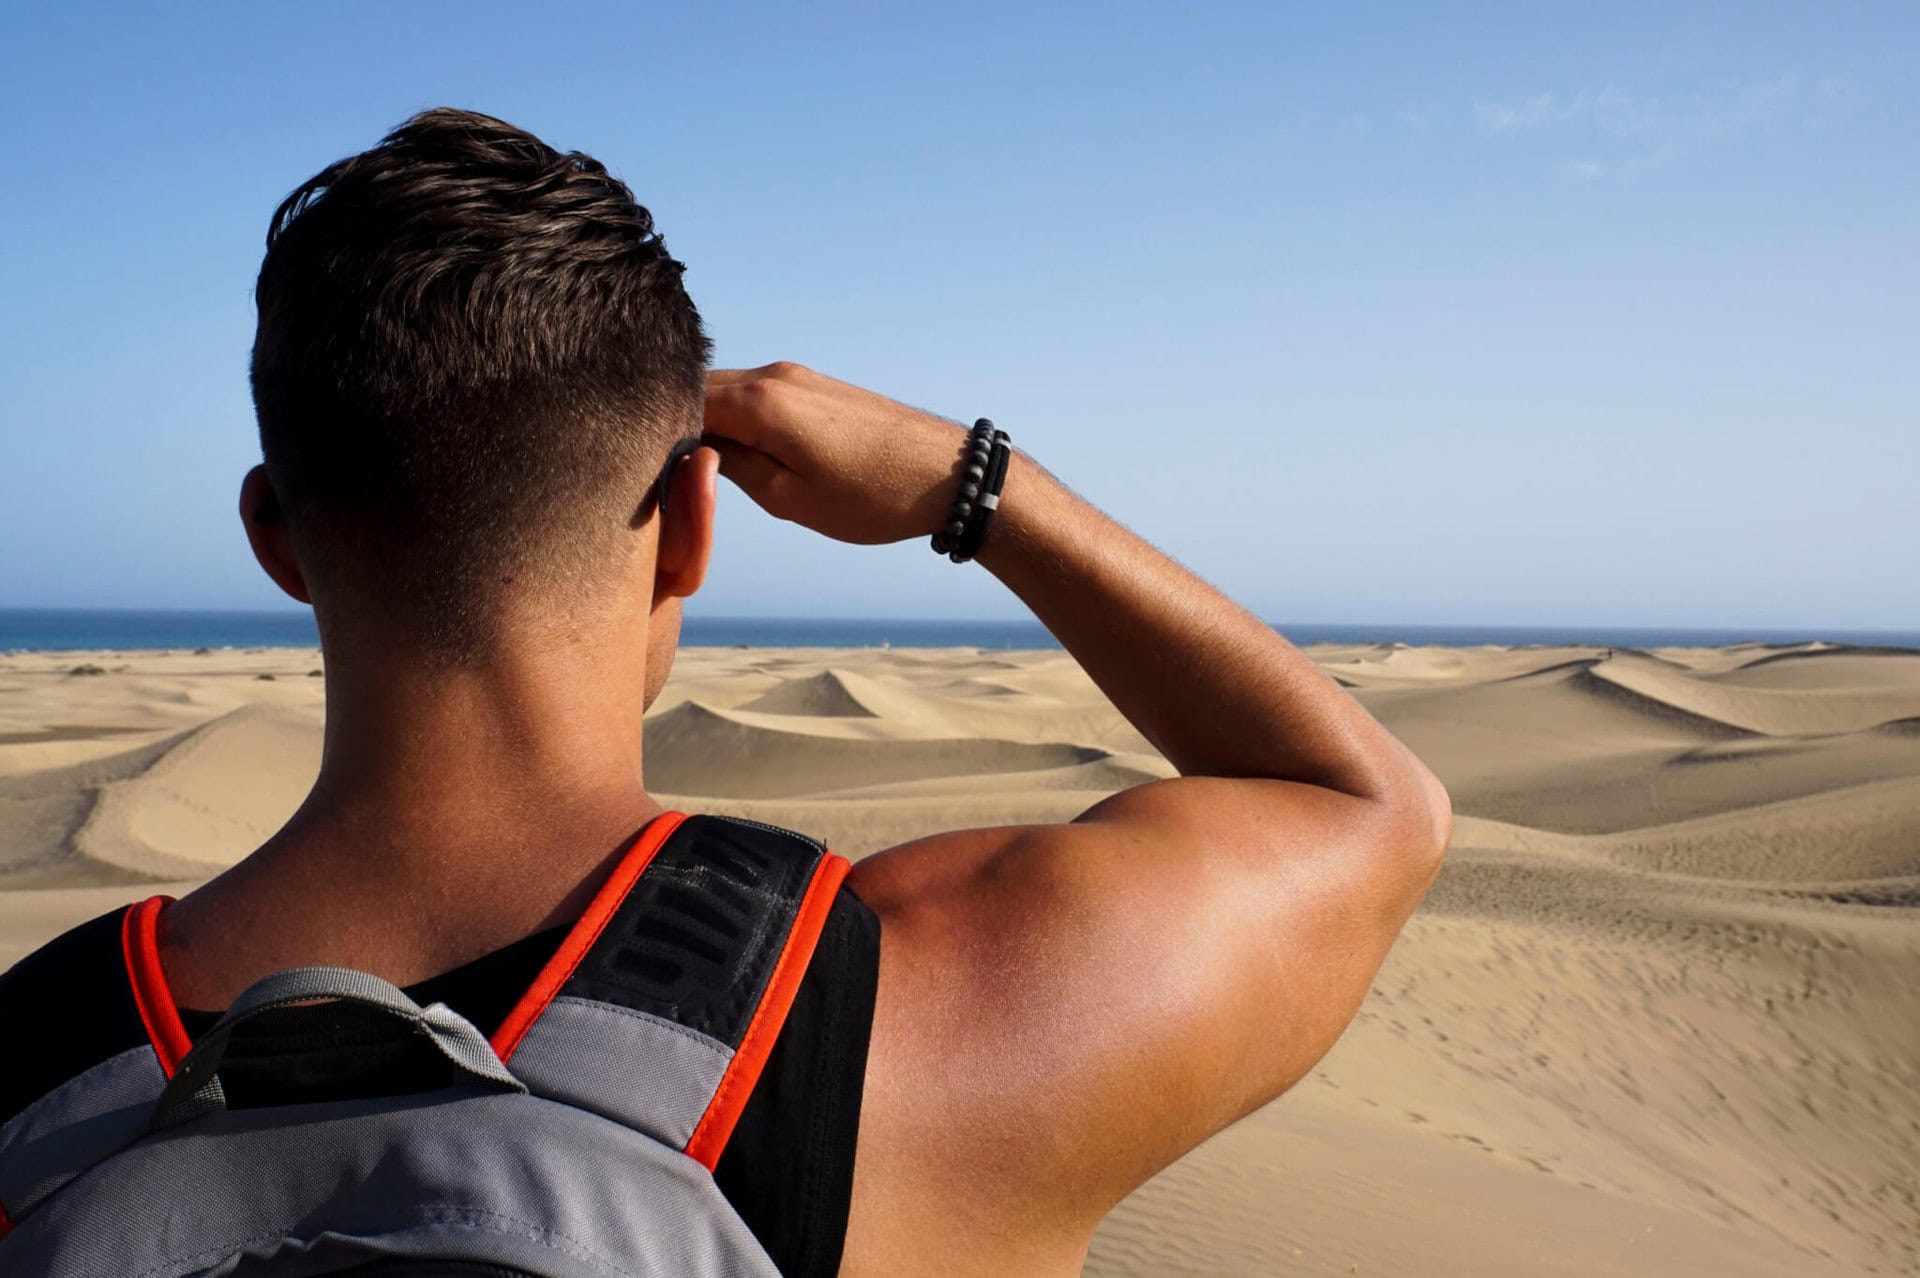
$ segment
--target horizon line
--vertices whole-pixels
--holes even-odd
[[[1731,622],[1714,623],[1643,621],[1557,621],[1299,620],[1279,621],[1261,616],[1261,621],[1277,630],[1301,628],[1456,630],[1577,631],[1588,633],[1643,631],[1721,634],[1743,631],[1860,636],[1887,635],[1920,636],[1920,622],[1908,626],[1886,625]],[[979,616],[958,617],[884,615],[739,614],[683,615],[683,624],[768,623],[827,625],[839,623],[974,626],[1027,625],[1046,629],[1036,617]],[[145,607],[114,605],[63,606],[0,604],[0,614],[54,614],[218,616],[289,618],[312,614],[309,607]]]

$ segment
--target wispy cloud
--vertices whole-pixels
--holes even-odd
[[[1606,173],[1670,160],[1789,114],[1815,96],[1830,96],[1835,80],[1823,80],[1809,89],[1798,72],[1788,72],[1774,78],[1707,93],[1666,96],[1635,94],[1616,87],[1577,93],[1544,92],[1514,101],[1484,101],[1474,104],[1473,117],[1479,131],[1490,138],[1551,138],[1561,142],[1604,150],[1607,158],[1562,159],[1553,168],[1560,176],[1589,181]]]
[[[1601,176],[1606,171],[1603,163],[1594,159],[1562,159],[1555,164],[1555,172],[1561,177],[1575,181],[1591,181]]]
[[[1536,132],[1568,121],[1590,109],[1586,95],[1565,102],[1555,93],[1541,93],[1518,104],[1490,103],[1476,103],[1474,109],[1476,122],[1484,132],[1495,135]]]

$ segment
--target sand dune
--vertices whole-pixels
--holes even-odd
[[[649,724],[646,774],[649,786],[674,793],[763,798],[800,795],[831,788],[855,775],[874,783],[935,777],[1022,772],[1084,764],[1105,757],[1105,751],[1066,744],[1039,744],[966,738],[877,737],[865,740],[773,727],[736,712],[723,712],[689,701]]]
[[[304,797],[320,764],[321,719],[314,710],[259,705],[236,708],[176,739],[138,774],[102,786],[88,819],[74,835],[74,850],[86,859],[157,879],[176,879],[219,870],[245,856],[276,830]]]
[[[76,849],[76,838],[92,813],[101,788],[137,777],[173,743],[171,739],[131,749],[121,744],[118,752],[103,758],[72,763],[62,762],[43,746],[27,741],[9,748],[15,756],[33,751],[48,760],[47,766],[31,771],[24,768],[13,775],[0,776],[0,821],[4,822],[4,839],[0,839],[0,887],[18,886],[29,876],[37,881],[51,872],[91,871]]]
[[[1802,1275],[1920,1272],[1920,654],[1830,644],[1712,649],[1331,647],[1314,655],[1447,780],[1459,813],[1449,864],[1345,1039],[1295,1091],[1181,1161],[1119,1207],[1098,1232],[1089,1274]],[[1069,820],[1106,795],[1172,771],[1062,652],[711,649],[686,651],[646,726],[646,777],[664,802],[802,828],[855,856],[957,826]],[[297,805],[318,759],[321,687],[313,652],[9,655],[0,671],[0,962],[79,920],[153,890],[180,890],[243,854]]]
[[[1675,711],[1738,730],[1777,736],[1802,736],[1855,731],[1920,713],[1920,679],[1909,687],[1896,668],[1885,672],[1896,677],[1876,686],[1850,686],[1835,679],[1833,686],[1787,687],[1736,681],[1741,669],[1715,678],[1701,678],[1647,661],[1613,660],[1593,668],[1591,676]]]
[[[1779,882],[1848,882],[1869,879],[1920,876],[1920,775],[1744,808],[1736,813],[1610,834],[1597,840],[1617,861],[1637,868],[1763,884]]]
[[[746,710],[782,714],[878,717],[881,712],[870,706],[875,700],[884,703],[884,693],[876,697],[876,686],[862,676],[835,670],[827,670],[811,676],[784,680],[757,698],[737,708]]]
[[[1718,682],[1770,688],[1804,688],[1827,691],[1846,688],[1886,689],[1891,686],[1910,687],[1920,683],[1920,654],[1909,649],[1852,645],[1829,645],[1821,647],[1768,652],[1711,676]]]

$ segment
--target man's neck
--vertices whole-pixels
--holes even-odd
[[[377,663],[333,662],[328,671],[326,738],[319,778],[297,814],[251,857],[168,910],[162,953],[182,1003],[220,1007],[256,976],[278,967],[314,962],[360,967],[405,984],[444,971],[534,931],[573,919],[633,833],[660,810],[643,785],[641,723],[647,692],[645,644],[615,654],[552,644],[468,668],[426,671]]]

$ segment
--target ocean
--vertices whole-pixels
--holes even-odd
[[[0,652],[29,650],[247,648],[317,645],[312,613],[302,610],[244,611],[90,610],[0,608]],[[1746,642],[1788,644],[1818,640],[1920,649],[1920,632],[1768,627],[1688,628],[1588,626],[1476,626],[1387,623],[1278,623],[1275,628],[1298,644],[1398,642],[1413,645],[1602,645],[1619,647],[1712,646]],[[1057,648],[1061,645],[1036,621],[982,620],[687,617],[681,634],[684,646]]]

